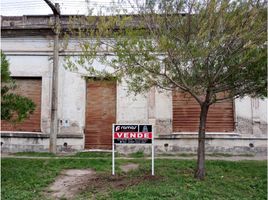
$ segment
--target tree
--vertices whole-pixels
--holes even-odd
[[[1,52],[1,118],[2,120],[6,120],[14,123],[21,122],[32,114],[35,109],[35,105],[33,101],[25,97],[15,94],[11,92],[16,86],[14,80],[10,77],[9,64],[8,59],[7,61],[6,57],[2,51]]]
[[[241,0],[237,1],[226,0],[222,1],[211,0],[205,1],[159,0],[161,1],[149,1],[145,7],[140,7],[136,10],[134,15],[120,15],[84,18],[74,19],[70,31],[72,36],[77,35],[80,46],[82,50],[82,55],[78,57],[67,57],[66,65],[71,71],[81,66],[86,68],[90,75],[103,77],[108,76],[115,76],[120,80],[125,77],[130,91],[137,93],[143,92],[155,86],[167,90],[179,90],[189,94],[200,104],[200,119],[198,135],[198,158],[195,178],[204,179],[205,175],[205,144],[207,115],[210,107],[214,103],[245,96],[261,97],[266,95],[267,76],[266,32],[267,28],[266,17],[266,3],[262,1]],[[96,69],[92,64],[95,58],[111,68]],[[77,29],[73,29],[77,23],[84,25]],[[90,39],[85,39],[90,36]]]

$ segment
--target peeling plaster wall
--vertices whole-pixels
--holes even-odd
[[[157,89],[155,91],[155,106],[156,114],[155,112],[156,123],[155,127],[157,136],[158,135],[171,134],[172,132],[172,120],[173,116],[172,111],[172,92],[170,91],[165,91]]]
[[[52,63],[49,59],[49,55],[45,54],[38,54],[42,52],[44,47],[49,41],[45,39],[29,39],[25,38],[19,39],[17,38],[12,40],[3,38],[1,42],[2,44],[2,49],[7,56],[8,61],[9,59],[10,66],[11,76],[28,77],[42,77],[41,108],[41,129],[42,133],[50,133],[50,118],[51,92],[50,94],[51,88],[51,73]],[[45,48],[48,50],[48,47]]]
[[[52,47],[50,38],[32,37],[24,37],[22,38],[2,39],[2,48],[10,62],[10,69],[13,76],[38,77],[42,77],[41,134],[50,134],[50,128],[51,87],[52,63]],[[120,124],[127,123],[131,124],[140,123],[150,123],[155,125],[156,138],[160,136],[167,136],[174,135],[172,128],[172,93],[168,91],[163,91],[153,88],[145,94],[134,95],[128,92],[126,82],[123,82],[117,85],[117,104],[116,123]],[[64,150],[62,146],[64,141],[68,141],[71,149],[80,150],[84,149],[84,140],[83,136],[85,124],[86,84],[84,77],[86,73],[84,69],[81,69],[77,72],[72,72],[65,69],[63,65],[63,55],[60,56],[59,81],[59,135],[65,137],[58,140],[59,149]],[[235,100],[235,110],[236,128],[235,132],[240,140],[229,137],[222,139],[209,140],[206,147],[211,151],[235,152],[244,150],[248,151],[250,141],[256,141],[255,150],[264,151],[267,135],[267,99],[263,100],[246,98]],[[4,151],[32,150],[37,151],[46,151],[48,147],[48,139],[32,138],[4,138]],[[169,152],[184,151],[195,151],[196,138],[175,140],[162,138],[162,139],[155,139],[157,152],[165,152],[167,148]],[[127,149],[136,150],[143,147],[139,146],[130,148],[121,146],[117,148],[126,151]],[[99,68],[107,67],[96,61],[92,64]],[[70,47],[74,48],[75,44],[73,42]],[[81,138],[70,138],[73,136],[78,136]],[[190,133],[179,133],[182,135]],[[249,138],[244,141],[243,138]],[[258,138],[262,139],[260,143]],[[168,147],[164,146],[169,143]]]
[[[59,126],[59,130],[60,128],[59,134],[83,134],[84,130],[85,119],[86,91],[86,83],[84,78],[78,73],[69,71],[64,68],[63,63],[63,57],[61,56],[59,61],[60,65],[59,72],[60,76],[59,77],[59,99],[58,106]]]
[[[268,103],[267,99],[261,100],[261,99],[246,97],[242,99],[236,99],[235,102],[235,113],[236,119],[237,125],[236,123],[237,132],[242,134],[243,135],[247,136],[262,137],[267,137],[267,103]]]
[[[267,98],[262,100],[260,98],[259,101],[259,112],[260,122],[259,127],[261,131],[262,135],[262,137],[267,137],[268,131],[268,119],[267,115],[268,111],[268,100]]]
[[[19,54],[26,54],[31,55],[35,54],[36,55],[43,55],[46,53],[50,52],[52,56],[53,48],[53,37],[38,37],[30,36],[29,37],[25,37],[5,38],[1,38],[2,49],[4,52],[8,52],[8,54],[14,54],[12,55]]]
[[[116,116],[118,124],[122,124],[127,123],[125,124],[132,123],[148,123],[148,103],[147,98],[148,94],[140,94],[136,96],[134,94],[128,93],[127,88],[126,82],[124,80],[122,83],[117,85],[117,112]]]
[[[41,37],[18,37],[14,38],[2,38],[1,42],[3,51],[6,55],[10,63],[11,76],[36,77],[42,77],[41,106],[41,133],[30,133],[14,132],[1,132],[2,152],[32,151],[48,151],[48,146],[50,130],[51,101],[52,81],[52,70],[53,64],[52,60],[53,52],[51,38]],[[58,150],[64,151],[80,150],[84,148],[83,127],[84,129],[85,89],[85,81],[80,74],[70,72],[64,69],[62,64],[63,58],[61,55],[59,63],[59,123],[59,135],[63,136],[57,140]],[[67,147],[62,146],[66,141]],[[67,119],[67,122],[60,120],[62,119]],[[34,134],[34,136],[29,136],[29,134]]]
[[[12,152],[10,153],[19,152],[48,152],[49,150],[49,137],[47,134],[46,137],[39,137],[41,138],[35,137],[30,137],[32,138],[27,137],[27,136],[23,138],[21,137],[7,137],[1,138],[1,152]],[[84,143],[83,139],[79,138],[58,138],[57,141],[57,151],[60,152],[69,152],[78,151],[84,148]],[[68,144],[66,145],[68,146],[64,146],[64,143]]]
[[[268,100],[267,98],[265,99],[259,99],[259,110],[260,122],[264,124],[267,124],[268,122],[267,114],[268,112]]]
[[[263,139],[251,138],[235,138],[231,139],[216,138],[212,139],[206,139],[206,153],[223,153],[237,155],[241,154],[258,155],[267,155],[267,140]],[[198,140],[193,138],[182,138],[178,139],[156,139],[154,149],[156,154],[172,154],[191,153],[196,154],[198,144]],[[120,153],[125,154],[129,154],[135,152],[142,151],[146,154],[151,154],[151,145],[117,145],[116,150]]]

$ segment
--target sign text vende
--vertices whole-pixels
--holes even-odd
[[[152,133],[150,132],[115,132],[114,134],[114,138],[117,139],[117,138],[122,139],[144,139],[142,138],[147,139],[151,139],[152,137]]]

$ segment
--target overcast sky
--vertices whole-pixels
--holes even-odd
[[[88,14],[88,9],[94,9],[95,14],[100,8],[105,12],[110,12],[108,11],[112,7],[111,3],[114,2],[114,7],[119,7],[124,8],[128,10],[133,10],[127,0],[87,0],[89,3],[86,2],[86,0],[51,0],[51,2],[60,4],[61,12],[63,14]],[[52,14],[52,12],[45,2],[42,0],[1,0],[1,15],[6,16],[10,16],[33,15],[43,15]],[[144,2],[144,0],[139,0],[139,2]]]

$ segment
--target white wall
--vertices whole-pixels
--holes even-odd
[[[46,39],[36,39],[22,38],[10,39],[2,38],[1,45],[2,43],[2,49],[7,56],[8,61],[9,59],[11,75],[13,76],[28,77],[42,77],[41,108],[41,131],[44,133],[50,133],[50,106],[51,92],[50,94],[51,88],[51,74],[52,62],[49,58],[49,54],[40,54],[44,49],[49,50],[47,46],[48,40]]]
[[[43,133],[49,133],[50,115],[52,60],[52,44],[50,39],[38,37],[34,38],[25,37],[23,38],[14,38],[10,39],[2,38],[2,48],[10,62],[10,69],[13,76],[31,76],[42,77],[42,90],[41,129]],[[124,81],[117,86],[117,123],[158,123],[159,129],[163,126],[163,133],[169,126],[168,133],[171,133],[172,119],[172,92],[160,92],[157,90],[152,90],[145,94],[138,95],[128,94],[126,84]],[[60,57],[59,80],[59,117],[64,123],[60,124],[60,133],[69,134],[82,134],[85,124],[86,87],[86,83],[83,77],[87,74],[84,69],[80,69],[79,72],[72,72],[63,68],[63,56]],[[235,114],[237,119],[242,118],[251,121],[258,120],[263,124],[267,124],[267,100],[257,100],[246,97],[243,99],[235,99]],[[99,69],[105,67],[100,63],[96,61],[92,65]],[[71,44],[73,49],[74,44]]]
[[[51,52],[53,49],[53,40],[50,40],[53,38],[39,37],[34,37],[30,36],[32,37],[26,37],[6,38],[1,38],[2,49],[4,52],[20,54],[38,54]]]
[[[262,100],[260,98],[259,101],[259,112],[260,122],[264,124],[268,124],[267,114],[268,112],[268,108],[267,106],[268,102],[267,98]]]
[[[63,57],[60,57],[59,78],[59,89],[58,108],[58,112],[59,120],[62,120],[59,125],[60,129],[60,133],[65,134],[83,134],[84,125],[85,121],[85,107],[86,103],[85,99],[86,93],[86,88],[85,79],[83,79],[82,75],[78,73],[72,72],[64,69],[63,64]]]
[[[156,90],[156,118],[162,120],[168,120],[172,119],[172,93],[173,92],[169,91],[158,90],[160,89]]]
[[[235,113],[237,117],[245,118],[246,119],[251,120],[252,118],[251,102],[251,98],[247,97],[246,97],[242,99],[239,99],[241,98],[235,100]]]
[[[242,98],[244,99],[236,99],[235,102],[235,112],[237,117],[243,118],[249,120],[253,122],[259,122],[262,124],[267,124],[267,106],[268,102],[267,98],[265,99],[254,98],[246,97]]]
[[[141,94],[136,96],[132,94],[128,94],[127,87],[126,83],[123,80],[122,84],[118,85],[117,88],[117,123],[148,123],[148,107],[147,94]]]

